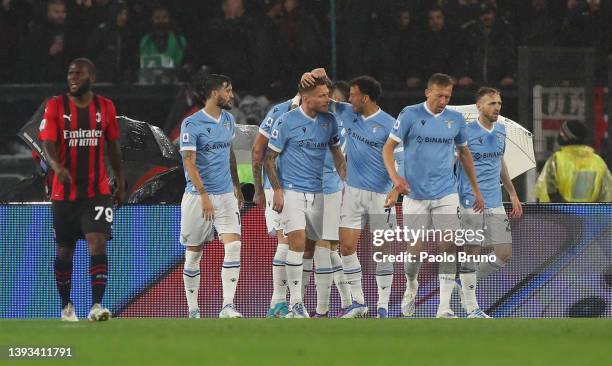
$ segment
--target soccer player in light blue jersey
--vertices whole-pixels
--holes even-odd
[[[334,115],[328,112],[329,94],[329,79],[318,78],[312,86],[298,86],[302,100],[301,106],[277,119],[272,131],[265,160],[265,168],[274,191],[273,202],[273,209],[281,214],[281,223],[289,239],[289,248],[286,258],[286,272],[290,292],[291,312],[287,315],[299,318],[310,317],[303,304],[302,293],[302,259],[307,239],[312,243],[322,238],[323,214],[323,193],[322,176],[326,150],[331,149],[334,162],[340,176],[345,177],[345,162],[340,147],[338,132],[338,124]],[[276,162],[279,158],[278,168]]]
[[[434,74],[429,79],[425,93],[427,100],[423,103],[405,107],[400,114],[383,149],[383,157],[387,171],[393,182],[395,190],[408,196],[403,201],[404,226],[415,233],[422,239],[427,230],[431,229],[439,231],[435,238],[439,240],[439,252],[446,252],[449,260],[439,263],[440,301],[436,317],[455,317],[450,307],[450,301],[455,282],[456,270],[456,262],[449,259],[456,258],[456,249],[452,240],[445,233],[452,233],[460,228],[459,217],[459,201],[453,169],[455,148],[472,187],[475,197],[473,205],[476,212],[481,212],[483,208],[483,199],[477,184],[471,155],[467,145],[465,130],[466,124],[461,113],[446,109],[453,91],[453,81],[450,76],[443,74]],[[417,277],[421,261],[405,261],[404,266],[407,283],[401,306],[403,316],[411,316],[415,313],[416,296],[418,289]],[[395,169],[394,150],[399,143],[404,144],[404,166],[402,174],[398,174]],[[419,253],[425,250],[423,240],[416,240],[408,244],[408,253],[419,258]]]
[[[234,99],[231,82],[227,76],[211,74],[204,81],[203,94],[206,99],[204,108],[188,117],[181,123],[180,150],[183,156],[184,169],[187,182],[181,205],[181,219],[180,242],[186,247],[183,277],[190,318],[199,318],[198,293],[200,282],[200,262],[204,244],[212,240],[214,234],[213,225],[224,245],[225,254],[221,272],[223,292],[223,304],[219,318],[235,318],[242,317],[233,304],[240,271],[241,232],[239,207],[243,201],[237,170],[236,160],[232,147],[232,141],[235,135],[235,118],[226,110],[231,108]]]
[[[360,76],[350,81],[350,104],[342,103],[335,103],[332,110],[338,115],[342,123],[345,136],[345,150],[347,158],[347,182],[342,201],[339,232],[343,266],[346,278],[350,286],[353,302],[341,317],[351,318],[367,315],[368,309],[366,305],[361,282],[362,278],[361,265],[357,255],[357,248],[362,229],[364,215],[368,215],[371,229],[392,229],[395,225],[395,215],[391,213],[391,208],[385,209],[385,198],[391,187],[391,182],[382,159],[382,148],[394,124],[394,118],[382,110],[376,103],[383,92],[380,83],[372,77]],[[393,263],[384,261],[376,264],[376,279],[378,291],[377,317],[383,318],[387,317],[389,300],[393,278]]]
[[[467,124],[466,130],[468,146],[472,154],[478,183],[484,199],[484,213],[476,213],[472,207],[475,198],[465,171],[461,165],[457,165],[458,189],[461,206],[461,223],[463,229],[482,230],[482,234],[474,237],[479,240],[468,241],[465,250],[467,254],[479,255],[483,246],[493,246],[496,258],[495,262],[482,262],[477,265],[472,259],[460,264],[460,276],[461,284],[459,290],[462,297],[462,303],[469,318],[488,318],[487,314],[480,309],[476,297],[476,281],[505,266],[512,254],[512,238],[509,220],[502,203],[501,180],[511,199],[512,209],[510,217],[517,218],[522,215],[522,207],[503,159],[506,139],[506,129],[503,124],[497,122],[502,104],[501,94],[496,88],[482,87],[476,92],[476,104],[479,111],[478,119]]]
[[[272,209],[272,205],[273,191],[268,179],[267,175],[262,176],[263,159],[265,154],[274,122],[283,114],[293,109],[299,105],[299,94],[294,98],[276,105],[271,108],[260,125],[259,131],[253,144],[252,153],[252,167],[254,180],[255,192],[253,200],[256,205],[265,208],[265,217],[268,234],[276,236],[278,243],[274,256],[272,264],[272,270],[273,292],[270,305],[266,317],[272,318],[277,317],[285,317],[289,311],[286,298],[287,296],[287,281],[285,267],[285,261],[288,249],[288,238],[284,235],[280,221],[280,215]]]

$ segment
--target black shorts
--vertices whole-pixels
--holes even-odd
[[[114,214],[110,196],[100,196],[91,199],[72,201],[52,201],[52,207],[54,231],[55,237],[58,242],[63,244],[72,243],[79,239],[84,239],[86,233],[101,233],[106,235],[107,240],[111,238],[111,233]]]

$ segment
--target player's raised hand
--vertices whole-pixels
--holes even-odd
[[[72,179],[70,173],[65,167],[61,166],[55,173],[58,178],[60,182],[65,183],[72,183]]]
[[[476,192],[478,193],[475,193],[475,201],[473,207],[474,211],[477,213],[482,213],[484,210],[484,200],[481,193],[480,192]]]
[[[240,186],[234,186],[234,192],[236,199],[237,197],[239,209],[242,209],[244,205],[244,202],[245,200]]]
[[[262,188],[255,188],[255,190],[253,198],[253,203],[259,207],[261,208],[265,208],[265,204],[266,204],[265,200],[265,196],[264,192]]]
[[[206,220],[212,221],[214,218],[214,208],[207,193],[200,194],[200,195],[202,206],[202,217]]]
[[[391,189],[386,198],[384,206],[385,208],[389,208],[394,207],[397,202],[400,193],[394,188]]]
[[[276,189],[274,190],[273,203],[273,210],[279,213],[281,213],[283,209],[284,203],[284,199],[283,190],[281,189]]]
[[[312,73],[308,72],[307,72],[303,74],[300,81],[300,84],[304,87],[310,86],[314,84],[315,82],[315,77]]]
[[[523,212],[522,205],[517,195],[513,195],[509,198],[511,198],[512,208],[512,210],[510,214],[510,218],[519,218],[521,217]]]
[[[403,177],[399,176],[397,176],[393,181],[393,190],[397,191],[397,192],[402,194],[407,195],[410,193],[410,187],[408,183]]]

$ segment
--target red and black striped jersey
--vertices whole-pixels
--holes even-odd
[[[88,106],[84,108],[78,108],[67,95],[53,97],[47,102],[43,120],[40,127],[40,139],[52,141],[56,143],[59,161],[70,173],[73,183],[64,183],[59,181],[55,175],[52,183],[51,200],[60,201],[73,201],[79,199],[93,198],[99,195],[110,195],[110,190],[105,163],[105,141],[117,140],[119,136],[119,129],[116,117],[115,107],[111,100],[94,94]]]

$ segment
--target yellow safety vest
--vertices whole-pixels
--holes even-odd
[[[595,153],[593,148],[583,145],[569,145],[562,148],[548,159],[536,184],[536,194],[540,202],[550,202],[549,193],[558,192],[566,202],[609,202],[612,197],[611,174],[602,158]]]

